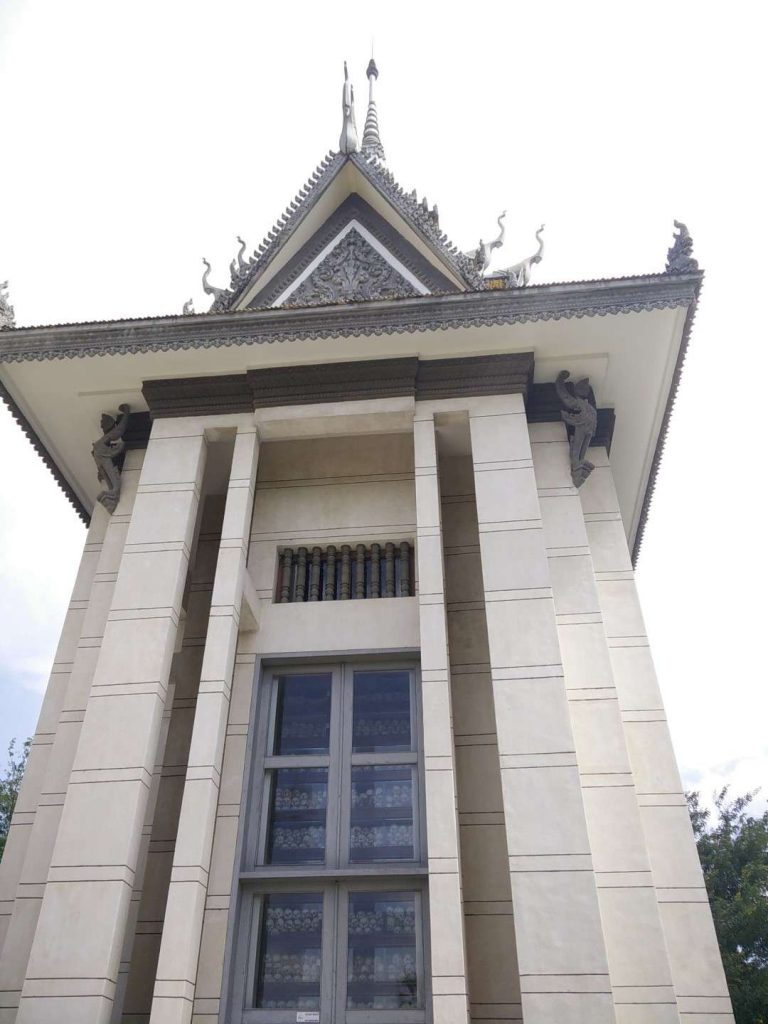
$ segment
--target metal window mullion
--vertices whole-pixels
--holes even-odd
[[[331,713],[331,726],[329,742],[328,799],[326,823],[326,866],[335,867],[340,864],[340,833],[342,816],[340,807],[343,782],[343,758],[341,754],[343,741],[344,689],[343,666],[337,665],[333,670]]]
[[[418,763],[418,754],[414,751],[409,752],[385,753],[368,752],[362,753],[354,753],[350,755],[351,765],[356,766],[392,765],[407,764],[414,765]]]
[[[336,885],[325,883],[323,894],[323,921],[321,954],[320,1024],[332,1024],[336,1020],[334,980],[337,964],[336,942],[338,934],[338,893]]]
[[[266,751],[272,749],[274,742],[274,723],[276,715],[277,688],[273,671],[264,674],[258,696],[256,748],[254,758],[255,769],[251,777],[251,804],[245,842],[246,862],[248,866],[257,864],[261,858],[264,847],[265,820],[268,816],[265,800],[266,780],[265,765]]]
[[[423,710],[420,672],[414,668],[411,672],[412,740],[412,746],[415,752],[416,758],[417,801],[414,810],[414,827],[418,832],[414,836],[414,855],[416,860],[426,864],[426,788],[423,737]]]
[[[351,780],[353,720],[354,669],[351,665],[342,667],[342,691],[343,703],[341,724],[342,730],[340,752],[340,768],[341,772],[340,787],[339,855],[339,864],[346,867],[350,864],[351,795]]]
[[[289,768],[325,768],[329,767],[331,759],[328,755],[269,755],[264,758],[263,763],[264,772],[271,770]]]
[[[334,987],[334,1010],[333,1021],[338,1022],[343,1020],[346,1009],[348,964],[347,933],[348,911],[348,890],[344,885],[335,885],[336,908],[335,933],[336,931],[335,953],[336,983]]]

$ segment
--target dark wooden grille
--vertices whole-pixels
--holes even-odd
[[[413,550],[408,541],[379,544],[286,548],[278,555],[279,560],[276,602],[285,603],[413,596]]]

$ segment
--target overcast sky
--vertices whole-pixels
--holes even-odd
[[[533,252],[535,228],[546,221],[546,259],[534,270],[537,283],[662,271],[675,217],[688,223],[706,280],[638,568],[638,583],[684,782],[707,795],[726,782],[740,792],[768,784],[768,693],[766,665],[765,421],[766,333],[756,299],[763,296],[766,207],[764,32],[752,4],[695,2],[474,4],[418,3],[262,3],[233,0],[0,0],[0,89],[3,117],[0,157],[0,281],[8,278],[19,325],[85,321],[178,312],[190,296],[201,311],[209,305],[200,288],[201,256],[212,260],[212,282],[225,286],[238,232],[254,249],[327,151],[338,147],[342,62],[346,57],[358,92],[358,126],[364,121],[365,71],[373,36],[380,75],[377,92],[380,126],[390,168],[402,185],[439,204],[442,229],[464,250],[491,236],[499,211],[507,209],[507,242],[497,262],[506,266]],[[30,446],[4,411],[0,413],[0,745],[32,734],[84,538],[84,529]]]

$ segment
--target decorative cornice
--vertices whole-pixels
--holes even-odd
[[[424,360],[419,360],[416,385],[416,400],[438,399],[495,394],[522,394],[527,404],[534,371],[534,352]]]
[[[590,282],[542,285],[513,290],[499,290],[354,303],[301,309],[244,310],[235,314],[180,316],[101,323],[22,328],[0,334],[0,363],[205,348],[339,338],[382,336],[459,328],[482,327],[688,307],[696,300],[702,273],[686,275],[657,275]]]
[[[153,418],[172,416],[195,416],[278,406],[408,396],[420,400],[491,394],[522,394],[526,399],[533,376],[533,352],[428,360],[410,357],[263,368],[241,374],[143,382],[143,394]]]

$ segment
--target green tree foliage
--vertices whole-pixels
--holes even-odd
[[[698,792],[687,794],[689,808],[737,1024],[768,1024],[768,810],[757,818],[748,810],[755,793],[729,800],[727,786],[715,797],[715,814],[702,807]]]
[[[3,854],[13,812],[27,760],[31,739],[26,740],[18,757],[15,753],[16,739],[10,742],[8,750],[8,762],[5,772],[0,778],[0,861]]]

